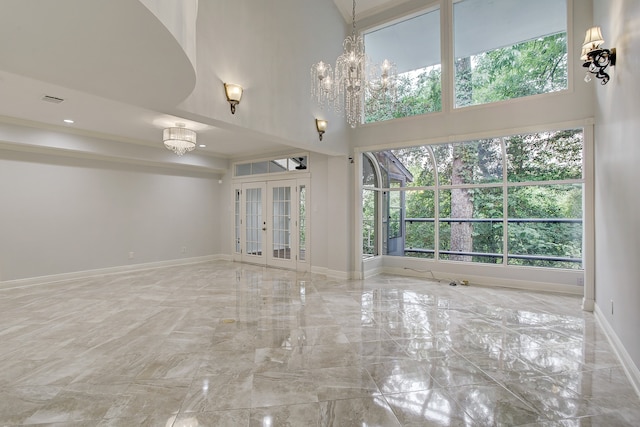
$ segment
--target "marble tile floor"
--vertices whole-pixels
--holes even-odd
[[[640,401],[592,314],[581,311],[579,297],[483,287],[455,287],[419,278],[380,276],[362,281],[329,279],[321,276],[226,262],[211,262],[0,290],[0,426],[145,426],[176,427],[221,426],[640,426]]]

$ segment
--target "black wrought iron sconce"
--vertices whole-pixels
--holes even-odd
[[[318,119],[316,118],[315,120],[316,124],[316,128],[319,135],[319,140],[322,141],[323,137],[323,135],[325,132],[327,128],[328,122],[327,120]]]
[[[580,59],[584,61],[583,67],[587,68],[588,72],[585,77],[585,82],[591,81],[591,77],[589,73],[593,74],[596,78],[601,80],[602,85],[606,84],[610,79],[610,75],[606,72],[607,66],[615,66],[616,60],[616,52],[615,48],[610,49],[600,48],[604,41],[600,28],[596,26],[587,30],[581,53]]]

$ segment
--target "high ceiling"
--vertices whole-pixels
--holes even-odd
[[[198,132],[198,142],[208,147],[197,149],[201,153],[224,158],[233,158],[277,151],[284,152],[294,150],[289,141],[227,122],[189,114],[179,107],[180,101],[196,87],[196,75],[184,52],[163,28],[159,28],[155,19],[143,5],[150,1],[114,0],[99,2],[83,0],[59,0],[52,2],[37,0],[4,0],[0,22],[0,121],[18,120],[90,133],[142,145],[159,146],[163,129],[180,121]],[[357,5],[357,20],[409,0],[358,0]],[[347,23],[351,22],[352,0],[333,0]],[[43,101],[45,95],[65,100],[59,104]],[[200,1],[200,10],[212,7]],[[248,106],[240,104],[239,115]],[[74,120],[73,124],[64,123],[65,118]],[[331,46],[340,44],[323,42]]]
[[[149,4],[172,4],[171,0],[112,0],[104,1],[72,0],[3,0],[0,20],[0,121],[22,120],[97,134],[140,145],[161,147],[162,129],[182,122],[198,132],[198,143],[207,145],[197,152],[221,158],[235,158],[304,149],[335,155],[346,153],[344,138],[326,137],[320,145],[311,124],[318,114],[328,114],[311,107],[306,79],[310,65],[319,59],[337,57],[344,34],[340,31],[326,31],[340,17],[332,4],[318,1],[282,2],[282,6],[262,3],[248,7],[249,2],[175,0],[176,5],[192,2],[206,25],[196,25],[199,39],[210,43],[198,55],[197,64],[144,5]],[[243,98],[237,115],[231,117],[222,90],[222,81],[227,75],[236,78],[252,91]],[[359,0],[356,5],[356,19],[362,19],[415,0]],[[254,30],[234,35],[232,44],[219,35],[235,30],[237,21],[225,18],[225,13],[235,13],[242,26]],[[351,22],[352,0],[333,0],[346,24]],[[299,19],[297,31],[307,37],[294,37],[282,28]],[[337,117],[329,117],[332,133],[342,126]],[[64,99],[58,104],[42,101],[44,95]],[[531,7],[545,14],[548,8],[538,7],[542,0]],[[526,28],[525,24],[511,20],[513,27]],[[75,124],[64,124],[63,119],[73,119]],[[400,49],[391,47],[400,60]],[[494,17],[496,21],[507,22],[506,18]],[[324,32],[323,37],[310,37]],[[193,93],[209,95],[193,97]],[[263,19],[271,12],[271,19]]]
[[[82,0],[58,0],[51,2],[36,0],[3,0],[0,26],[0,120],[38,123],[81,131],[142,145],[161,146],[162,129],[181,122],[198,132],[198,143],[208,146],[197,150],[201,153],[224,158],[235,158],[263,153],[290,151],[297,148],[287,139],[251,129],[241,123],[246,117],[240,116],[251,106],[240,104],[236,118],[229,114],[220,83],[220,94],[215,96],[216,108],[225,110],[225,121],[189,113],[180,104],[196,87],[196,70],[176,41],[140,1],[128,0],[92,1]],[[200,9],[228,6],[200,1]],[[41,100],[45,95],[65,100],[57,104]],[[74,124],[64,124],[64,119],[72,119]]]
[[[260,146],[262,152],[281,151],[290,148],[241,129],[233,129],[204,124],[203,121],[186,119],[180,112],[173,114],[112,99],[0,70],[0,116],[44,124],[56,127],[64,127],[70,130],[79,130],[115,138],[136,144],[152,146],[161,146],[162,130],[179,122],[198,132],[198,143],[208,146],[204,148],[197,148],[199,152],[221,157],[232,158],[248,154],[257,154],[255,146]],[[45,95],[65,100],[58,104],[42,100]],[[67,119],[74,120],[73,124],[63,123]]]

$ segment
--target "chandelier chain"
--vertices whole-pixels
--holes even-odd
[[[352,5],[352,34],[355,34],[356,30],[356,22],[355,18],[356,14],[356,2],[357,1],[353,0]]]

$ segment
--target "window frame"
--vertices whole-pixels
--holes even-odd
[[[582,165],[584,185],[583,202],[583,270],[523,266],[478,264],[429,259],[380,255],[363,260],[360,248],[356,247],[354,253],[355,264],[360,266],[356,277],[365,277],[383,272],[396,273],[439,280],[443,277],[467,277],[474,283],[557,292],[563,292],[584,295],[584,307],[591,307],[593,301],[595,268],[594,263],[595,241],[594,226],[594,139],[593,118],[539,125],[509,128],[498,131],[487,131],[456,137],[437,137],[411,141],[397,142],[381,145],[355,147],[355,177],[361,177],[361,154],[373,151],[405,148],[409,146],[429,146],[449,142],[457,142],[539,132],[547,132],[583,128],[583,150]],[[356,238],[361,239],[361,200],[357,196],[353,230]],[[355,187],[361,190],[361,178],[355,180]],[[433,190],[435,186],[427,186],[425,190]],[[423,187],[412,187],[412,189],[420,189]]]
[[[455,84],[454,55],[453,4],[462,0],[432,0],[428,5],[415,8],[406,7],[400,8],[401,12],[390,15],[384,12],[374,15],[363,20],[364,26],[358,21],[359,35],[393,24],[423,13],[438,9],[440,10],[440,19],[441,85],[441,110],[422,114],[373,122],[365,122],[358,124],[358,127],[366,127],[379,125],[385,123],[409,120],[414,120],[426,117],[435,117],[439,115],[464,114],[471,110],[497,108],[504,108],[510,104],[524,102],[531,102],[541,98],[543,99],[565,95],[574,92],[575,73],[574,69],[576,59],[573,53],[581,40],[576,41],[573,32],[573,20],[574,0],[566,0],[567,75],[567,87],[562,90],[500,100],[488,103],[470,105],[462,107],[455,107]],[[392,62],[394,58],[389,58]]]

